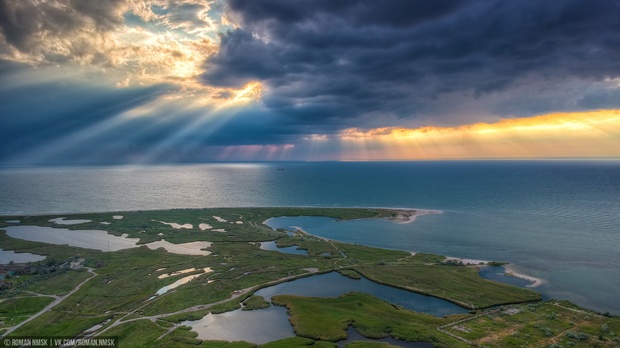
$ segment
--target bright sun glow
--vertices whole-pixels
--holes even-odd
[[[427,127],[412,129],[393,127],[387,127],[364,130],[353,128],[344,130],[340,135],[344,151],[343,160],[406,159],[467,158],[521,158],[544,157],[612,157],[620,155],[620,110],[602,110],[590,112],[561,113],[537,116],[529,118],[503,119],[496,123],[480,123],[455,127]]]
[[[243,88],[236,92],[235,96],[230,101],[244,103],[255,101],[260,99],[262,95],[263,91],[263,87],[261,83],[257,81],[253,81],[246,84]]]

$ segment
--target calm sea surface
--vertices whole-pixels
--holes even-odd
[[[15,215],[204,207],[271,206],[314,206],[405,207],[443,210],[442,214],[419,217],[414,224],[401,225],[381,220],[364,220],[336,223],[328,219],[305,219],[300,226],[312,233],[340,240],[384,247],[436,253],[467,258],[509,261],[520,271],[542,278],[547,282],[538,289],[547,297],[567,299],[591,309],[620,314],[620,301],[617,296],[620,285],[620,161],[533,161],[483,162],[465,161],[461,162],[409,162],[216,164],[157,166],[22,168],[0,168],[0,215]]]

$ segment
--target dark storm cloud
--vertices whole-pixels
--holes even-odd
[[[101,48],[97,47],[94,38],[121,25],[123,21],[122,15],[126,7],[127,0],[86,1],[80,0],[65,1],[53,0],[46,1],[24,0],[17,1],[5,0],[0,0],[0,33],[6,44],[25,54],[42,54],[44,59],[51,61],[63,61],[82,56],[90,52],[96,52]],[[59,46],[64,48],[58,51]]]
[[[504,93],[518,86],[526,76],[533,85],[533,94],[544,88],[560,87],[563,80],[574,79],[592,82],[620,76],[620,3],[606,0],[564,0],[547,2],[514,0],[444,1],[336,1],[230,0],[229,6],[230,15],[241,23],[240,28],[221,34],[221,51],[207,60],[203,81],[207,84],[225,86],[239,86],[251,80],[260,80],[269,86],[269,94],[264,97],[265,106],[291,118],[315,117],[329,123],[348,123],[349,118],[371,113],[390,113],[397,117],[409,117],[421,114],[434,114],[433,104],[449,93],[467,94],[473,99],[494,93]],[[605,98],[591,99],[587,102],[600,109],[609,106]],[[569,109],[570,105],[561,103],[543,112]]]
[[[50,30],[61,35],[66,34],[70,32],[81,25],[81,18],[54,6],[45,3],[39,4],[32,1],[22,1],[0,0],[0,30],[7,42],[19,50],[27,52],[30,51],[35,40],[42,31]]]
[[[123,23],[123,19],[122,14],[127,2],[126,0],[115,0],[95,1],[74,0],[70,1],[70,5],[76,12],[94,20],[97,26],[101,30],[110,30]]]

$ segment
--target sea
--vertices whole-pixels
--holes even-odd
[[[183,208],[285,206],[326,207],[384,207],[430,209],[442,213],[420,216],[411,224],[401,224],[375,218],[337,223],[331,219],[309,218],[293,221],[310,233],[344,241],[388,248],[441,254],[455,257],[508,262],[519,272],[543,279],[544,283],[536,289],[546,298],[565,299],[592,310],[620,315],[620,164],[619,160],[540,160],[536,161],[470,161],[225,163],[158,165],[19,167],[0,167],[0,215],[26,215],[57,214]]]

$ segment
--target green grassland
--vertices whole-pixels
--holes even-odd
[[[580,309],[576,309],[574,305],[563,301],[547,301],[538,303],[504,306],[498,309],[487,310],[478,315],[461,322],[448,325],[443,329],[449,332],[472,341],[486,347],[620,347],[620,317],[608,317]]]
[[[374,264],[359,264],[352,267],[355,271],[376,282],[393,285],[397,284],[402,288],[443,298],[470,309],[485,308],[500,304],[520,302],[537,301],[541,299],[540,294],[524,289],[497,282],[493,282],[477,277],[477,268],[448,265],[436,262],[436,255],[417,254],[394,262]],[[434,262],[427,262],[430,258],[435,258]]]
[[[245,300],[244,303],[243,310],[255,310],[259,309],[268,308],[271,306],[270,302],[266,301],[262,296],[254,295]]]
[[[247,342],[200,341],[194,332],[180,325],[181,321],[198,319],[209,313],[220,313],[241,308],[258,310],[270,304],[262,298],[251,295],[258,289],[285,281],[335,270],[354,279],[364,276],[377,282],[446,299],[476,311],[464,316],[439,318],[402,309],[365,294],[356,293],[332,299],[279,296],[273,302],[289,308],[297,336],[261,345],[265,347],[335,347],[334,341],[345,336],[349,324],[368,337],[392,336],[399,339],[430,342],[437,347],[471,346],[466,342],[487,346],[542,346],[554,344],[586,346],[584,342],[612,347],[620,330],[617,318],[606,318],[563,303],[556,311],[555,322],[539,322],[539,328],[523,326],[524,314],[540,314],[549,304],[540,302],[540,295],[534,291],[482,279],[474,267],[443,264],[444,256],[383,249],[325,240],[300,231],[290,234],[283,230],[275,231],[262,223],[269,218],[281,216],[325,216],[340,220],[363,218],[393,218],[399,213],[388,209],[322,208],[219,208],[62,215],[67,219],[88,219],[88,223],[62,226],[48,221],[59,216],[6,217],[2,220],[19,219],[22,225],[50,226],[75,230],[102,229],[118,236],[126,234],[144,244],[164,238],[173,243],[207,241],[212,243],[207,256],[177,255],[161,249],[151,250],[145,246],[110,252],[20,240],[8,237],[1,228],[9,224],[0,221],[0,243],[3,249],[46,255],[47,259],[31,265],[35,267],[78,256],[86,260],[85,264],[96,276],[83,269],[54,269],[46,274],[24,275],[12,279],[14,287],[0,292],[0,330],[5,330],[39,311],[53,300],[52,296],[64,296],[81,284],[80,289],[47,312],[17,329],[10,335],[38,335],[79,336],[94,325],[102,324],[96,335],[120,337],[121,347],[255,347]],[[308,255],[295,255],[260,249],[259,242],[275,240],[278,247],[293,246],[308,250]],[[507,304],[526,309],[508,317],[497,314],[498,320],[490,319],[495,313],[481,315],[482,309]],[[156,297],[157,290],[185,276],[199,273],[198,278]],[[386,343],[362,342],[347,345],[353,347],[384,347]],[[191,268],[201,270],[163,278],[157,276]],[[176,229],[161,222],[192,224],[192,229]],[[589,320],[570,317],[576,313],[588,313]],[[200,230],[200,223],[210,224],[211,229]],[[550,329],[554,336],[549,336],[541,327]],[[114,219],[113,215],[122,215],[123,219]],[[464,323],[450,325],[464,318]],[[202,273],[205,267],[212,271]]]
[[[52,297],[44,296],[32,296],[30,297],[19,297],[7,299],[0,302],[0,328],[9,327],[17,324],[40,311],[54,300]]]
[[[360,334],[370,338],[379,338],[389,336],[402,340],[431,342],[438,347],[463,347],[467,345],[436,330],[437,327],[457,318],[441,318],[402,309],[369,295],[361,293],[351,293],[337,298],[310,298],[288,295],[275,296],[272,300],[274,304],[287,307],[291,316],[290,320],[297,335],[317,340],[330,341],[336,341],[347,338],[346,331],[349,325],[353,325]]]

